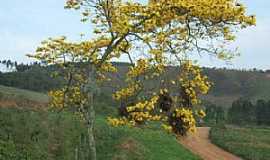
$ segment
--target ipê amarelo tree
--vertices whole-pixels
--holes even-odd
[[[210,86],[207,78],[201,74],[200,67],[193,64],[192,59],[188,58],[191,53],[197,52],[201,55],[209,54],[220,59],[228,60],[234,57],[234,53],[227,50],[228,42],[234,41],[236,31],[255,24],[255,17],[247,15],[244,5],[234,0],[159,0],[139,1],[105,0],[67,0],[65,8],[78,10],[82,15],[81,22],[90,22],[93,32],[89,40],[83,40],[79,42],[68,42],[65,37],[46,40],[36,51],[33,57],[51,64],[57,64],[62,70],[61,74],[65,77],[67,83],[64,88],[50,93],[52,97],[52,106],[63,109],[70,108],[80,114],[87,125],[88,131],[91,160],[96,160],[96,153],[93,129],[94,129],[95,111],[93,105],[94,98],[101,80],[106,79],[104,72],[117,72],[115,67],[111,64],[112,60],[125,56],[132,64],[127,74],[126,87],[119,90],[112,96],[117,100],[126,101],[127,106],[128,116],[121,118],[109,118],[109,122],[113,125],[122,125],[127,124],[134,125],[143,123],[152,120],[163,122],[165,129],[181,134],[195,130],[194,112],[192,106],[199,104],[198,94],[206,94]],[[167,96],[171,89],[167,85],[177,87],[179,91],[178,97],[172,97],[172,107],[162,112],[157,111],[157,104],[161,96]],[[168,81],[164,80],[167,65],[179,65],[179,74],[173,79]],[[145,87],[146,81],[160,80],[160,85],[150,90]],[[198,115],[203,116],[203,111],[198,111]]]

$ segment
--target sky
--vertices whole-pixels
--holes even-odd
[[[9,59],[21,62],[28,62],[32,60],[24,56],[29,53],[33,53],[35,49],[41,41],[46,39],[49,37],[54,37],[64,35],[73,40],[80,40],[80,33],[86,33],[91,31],[91,26],[80,23],[80,15],[75,11],[65,10],[64,7],[65,0],[10,0],[1,2],[0,9],[0,59]],[[248,14],[255,14],[257,18],[257,27],[250,27],[241,31],[237,35],[238,38],[232,46],[238,46],[241,56],[234,59],[230,65],[207,56],[200,59],[199,63],[204,66],[217,67],[222,67],[242,69],[250,69],[254,68],[263,69],[270,69],[270,56],[269,51],[270,43],[270,12],[268,11],[270,8],[270,0],[239,0],[247,6]]]

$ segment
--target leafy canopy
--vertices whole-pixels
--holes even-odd
[[[63,69],[63,75],[67,81],[67,87],[61,90],[52,92],[54,106],[62,108],[69,106],[76,107],[79,113],[84,113],[84,107],[91,101],[84,96],[89,91],[95,90],[97,84],[106,79],[106,72],[117,72],[116,68],[111,64],[112,61],[121,57],[126,57],[132,65],[126,76],[126,85],[118,89],[113,96],[117,100],[125,102],[128,115],[122,118],[109,118],[109,122],[114,125],[130,124],[135,125],[145,123],[151,120],[163,121],[165,129],[181,134],[195,130],[195,115],[202,117],[206,114],[202,110],[194,111],[192,107],[199,104],[198,95],[207,93],[211,85],[207,78],[201,74],[200,67],[189,60],[189,54],[196,52],[200,54],[210,54],[220,59],[229,60],[236,54],[227,49],[227,45],[235,39],[235,32],[239,30],[255,24],[255,17],[247,15],[244,6],[235,0],[150,0],[144,3],[140,1],[105,0],[67,0],[65,8],[79,10],[82,15],[81,21],[85,23],[90,22],[93,29],[92,38],[81,42],[69,42],[63,37],[44,41],[33,57],[52,64],[59,64]],[[172,97],[172,106],[169,110],[160,112],[157,104],[161,96],[171,95],[173,91],[172,87],[178,94]],[[179,74],[172,80],[166,80],[166,69],[167,65],[179,65]],[[159,85],[152,89],[146,87],[150,80],[160,81]],[[96,68],[94,74],[89,74],[89,68]],[[84,90],[90,84],[89,90]],[[78,63],[85,64],[78,67]]]

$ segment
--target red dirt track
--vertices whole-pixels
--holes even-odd
[[[209,137],[209,133],[210,129],[209,127],[198,127],[197,130],[196,134],[187,136],[188,137],[183,137],[179,138],[180,143],[184,146],[190,150],[195,154],[199,155],[203,160],[242,160],[242,159],[222,149],[211,143],[211,142],[208,137]]]

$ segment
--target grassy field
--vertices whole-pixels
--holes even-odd
[[[0,111],[0,160],[37,160],[35,159],[43,160],[73,160],[77,158],[79,160],[84,160],[88,151],[83,149],[84,143],[83,137],[85,138],[86,134],[82,123],[76,117],[69,113],[65,113],[60,115],[57,113],[41,112],[11,108],[2,108]],[[195,156],[190,152],[182,147],[177,141],[176,138],[163,132],[149,129],[131,128],[126,127],[114,128],[107,125],[105,117],[101,116],[97,116],[96,125],[97,152],[99,160],[184,160],[198,160],[199,158]]]
[[[227,127],[222,127],[212,128],[210,134],[210,135],[212,142],[228,151],[229,151],[247,160],[269,160],[270,158],[270,128],[249,127],[243,128],[236,127],[230,126],[225,126]]]
[[[59,113],[40,110],[34,110],[30,107],[0,107],[0,160],[83,160],[87,159],[88,151],[84,149],[87,145],[86,141],[87,137],[85,128],[80,119],[70,112],[65,112]],[[126,127],[114,128],[107,125],[106,120],[108,113],[115,113],[115,109],[108,104],[103,99],[103,103],[96,104],[97,115],[95,132],[97,149],[98,160],[186,160],[199,160],[200,158],[194,155],[178,143],[175,137],[164,132],[152,128],[132,128]],[[39,93],[23,90],[7,87],[0,86],[2,95],[11,99],[19,101],[26,99],[46,102],[47,96]]]
[[[0,85],[0,98],[4,99],[20,99],[34,101],[42,103],[46,103],[49,100],[47,95],[40,93],[32,91],[21,89],[14,88],[12,87],[8,87]]]

